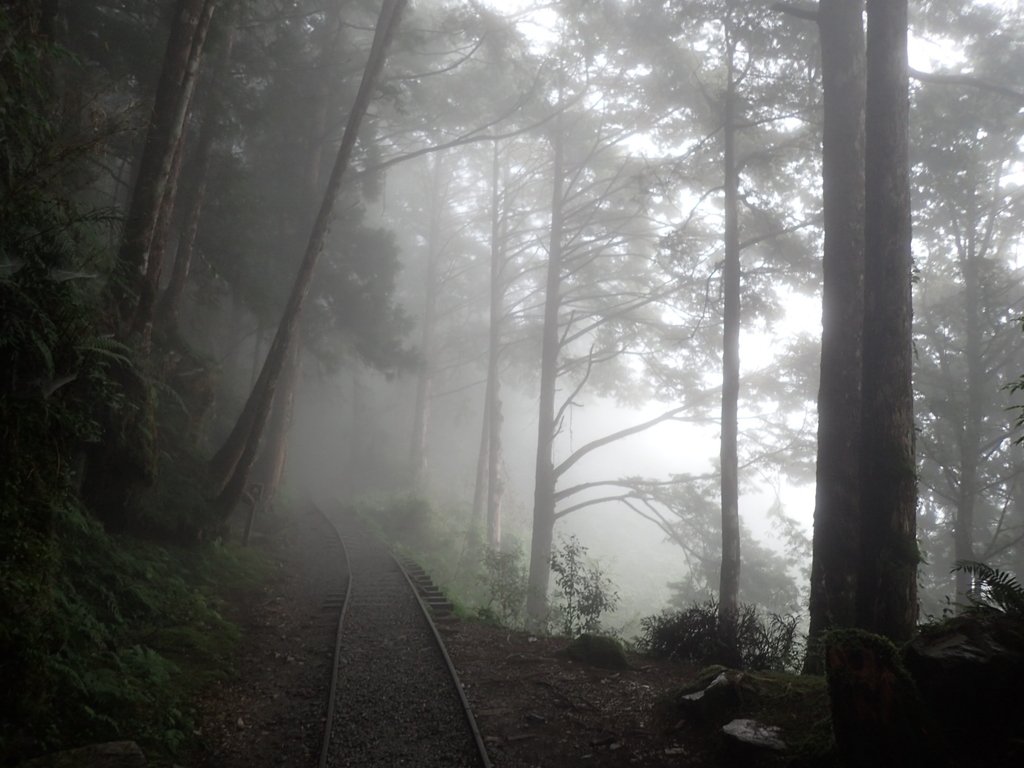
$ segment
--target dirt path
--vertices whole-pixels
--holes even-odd
[[[209,690],[200,703],[198,746],[187,764],[199,768],[264,768],[269,766],[316,767],[321,744],[337,617],[337,612],[324,606],[329,595],[344,592],[344,571],[329,527],[319,514],[303,508],[272,548],[280,572],[261,595],[253,596],[236,605],[230,617],[241,625],[243,636],[238,659],[239,679]]]

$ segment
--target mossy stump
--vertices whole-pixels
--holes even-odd
[[[828,634],[825,641],[825,660],[834,734],[843,763],[851,768],[877,768],[881,766],[947,766],[934,729],[929,727],[913,681],[901,662],[896,648],[887,639],[859,630],[840,630]]]

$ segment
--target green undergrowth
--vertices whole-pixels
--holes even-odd
[[[0,762],[7,763],[38,754],[106,740],[132,739],[153,755],[172,755],[182,748],[194,729],[190,701],[203,686],[233,674],[233,653],[239,640],[239,628],[223,616],[224,596],[256,589],[270,577],[269,561],[257,551],[213,544],[179,548],[106,533],[94,519],[72,509],[62,520],[52,550],[57,564],[43,600],[36,603],[39,622],[12,624],[8,616],[0,618],[0,635],[8,655],[0,661],[0,677],[18,686],[4,686],[2,707],[7,714],[0,729]]]
[[[481,530],[465,526],[465,514],[446,514],[435,509],[424,498],[411,494],[365,496],[349,502],[349,510],[356,513],[399,553],[417,562],[452,603],[458,616],[513,629],[525,629],[528,588],[528,560],[522,544],[506,534],[500,549],[489,548],[484,541]],[[619,600],[614,584],[605,576],[600,566],[588,556],[588,548],[574,536],[560,540],[552,550],[551,567],[552,591],[548,615],[541,628],[531,629],[574,638],[584,633],[610,632],[600,624],[603,615],[614,609]]]

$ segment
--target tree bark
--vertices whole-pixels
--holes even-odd
[[[407,0],[384,0],[379,16],[370,53],[357,94],[348,118],[340,147],[291,292],[281,320],[258,379],[228,440],[211,462],[212,481],[219,490],[216,506],[225,517],[239,500],[267,421],[288,350],[294,339],[300,313],[309,290],[313,273],[322,250],[335,203],[357,138],[359,127],[366,112],[378,77],[386,57],[387,48]]]
[[[413,426],[410,448],[410,459],[412,486],[415,491],[422,492],[425,488],[428,465],[428,440],[434,359],[433,358],[439,274],[438,267],[441,247],[440,223],[442,203],[441,183],[443,168],[440,158],[433,158],[427,162],[430,167],[430,180],[429,220],[426,246],[427,254],[423,316],[421,320],[421,333],[420,350],[423,357],[417,376]]]
[[[205,197],[213,146],[220,126],[220,118],[223,111],[223,99],[217,91],[227,74],[235,37],[235,27],[232,22],[228,27],[219,61],[208,84],[202,123],[192,166],[192,179],[185,196],[185,213],[171,277],[158,302],[155,319],[166,329],[173,331],[177,328],[178,314],[191,268],[193,254]]]
[[[487,411],[490,399],[489,393],[485,391],[480,438],[474,481],[474,490],[469,525],[469,538],[470,542],[479,540],[480,530],[485,527],[488,468],[489,430],[489,415]],[[485,385],[485,390],[491,385],[489,381]]]
[[[979,490],[979,466],[982,450],[981,424],[984,401],[985,362],[982,341],[981,314],[980,256],[976,243],[977,220],[972,209],[968,214],[966,241],[960,247],[959,266],[963,280],[963,305],[966,335],[965,353],[967,360],[966,403],[967,407],[960,436],[960,470],[954,534],[954,554],[957,561],[974,561],[974,513]],[[956,572],[956,604],[960,610],[970,606],[969,595],[972,585],[970,574],[961,570]]]
[[[297,340],[291,347],[279,389],[276,393],[266,438],[254,467],[253,473],[255,480],[262,485],[261,504],[263,508],[272,503],[282,478],[287,456],[288,435],[292,420],[295,393],[300,379],[301,369],[302,346]]]
[[[911,217],[909,176],[908,125],[907,0],[867,0],[867,87],[865,121],[865,314],[863,344],[862,405],[862,522],[858,576],[857,626],[898,641],[909,638],[917,617],[916,573],[919,556],[916,540],[916,483],[912,384]]]
[[[160,272],[146,266],[152,257],[152,244],[162,203],[171,177],[174,157],[183,139],[185,125],[207,31],[217,0],[179,0],[165,55],[131,202],[126,219],[124,233],[113,276],[112,291],[119,305],[120,320],[132,322],[133,327],[144,327],[152,302],[147,305],[145,297],[156,287],[141,272]],[[133,316],[141,309],[140,317]]]
[[[147,259],[145,275],[141,285],[137,308],[133,320],[132,333],[142,336],[144,346],[148,347],[152,333],[152,321],[155,315],[154,304],[161,277],[163,262],[165,258],[177,196],[178,184],[185,153],[185,131],[176,146],[164,193],[162,197]]]
[[[822,674],[824,658],[817,651],[823,633],[833,628],[854,626],[855,617],[859,496],[861,333],[863,318],[864,152],[865,45],[863,27],[863,0],[820,0],[817,17],[819,23],[824,107],[822,163],[824,230],[823,265],[821,368],[818,401],[818,438],[810,606],[809,651],[805,661],[805,672]]]
[[[722,551],[719,596],[719,639],[723,663],[739,667],[737,640],[738,595],[740,571],[740,529],[738,507],[738,402],[740,382],[739,337],[741,316],[740,295],[740,253],[738,211],[739,172],[735,148],[737,125],[736,104],[737,98],[733,67],[735,42],[729,41],[728,70],[723,115],[724,229],[723,306],[723,372],[720,452]]]
[[[501,510],[503,487],[500,471],[502,455],[502,444],[501,437],[503,420],[501,395],[500,362],[504,290],[505,292],[503,214],[501,208],[499,147],[495,141],[492,162],[491,238],[490,287],[487,386],[485,395],[487,399],[485,411],[488,423],[487,478],[487,541],[490,548],[497,549],[501,547]]]
[[[548,607],[547,599],[555,517],[555,475],[553,459],[553,446],[556,428],[554,400],[558,372],[560,291],[562,274],[564,184],[562,120],[558,115],[552,133],[553,155],[551,219],[542,338],[535,489],[527,601],[527,616],[530,623],[539,627],[546,619]]]

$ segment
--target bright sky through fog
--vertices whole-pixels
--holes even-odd
[[[660,432],[634,438],[629,454],[639,465],[628,470],[648,475],[692,470],[692,463],[702,459],[710,465],[717,452],[717,429],[705,429],[699,435],[695,432],[683,434],[683,426],[665,426]],[[768,333],[745,330],[741,337],[741,362],[744,375],[769,365],[786,340],[797,334],[820,335],[820,296],[794,295],[786,299],[787,315]],[[483,0],[503,15],[517,18],[518,30],[531,40],[535,52],[542,53],[557,39],[557,13],[549,8],[528,11],[532,3],[523,0]],[[962,52],[950,39],[938,37],[925,38],[912,35],[907,49],[911,68],[927,72],[955,68],[967,61]],[[773,491],[778,493],[789,515],[798,520],[809,533],[814,503],[814,485],[798,486],[783,482]],[[762,541],[774,538],[762,513],[772,502],[772,489],[760,494],[744,494],[741,500],[741,514]],[[589,412],[596,418],[598,411],[609,414],[607,418],[638,421],[653,416],[664,405],[652,403],[640,412],[633,412],[610,405],[594,405]],[[658,151],[654,143],[641,138],[630,148],[650,156]],[[1014,9],[1020,0],[976,0],[975,5],[987,4],[1007,9]],[[608,423],[603,417],[596,420],[595,427],[603,430]],[[608,553],[616,553],[618,544],[608,544]],[[612,532],[616,528],[609,524],[607,528]]]

